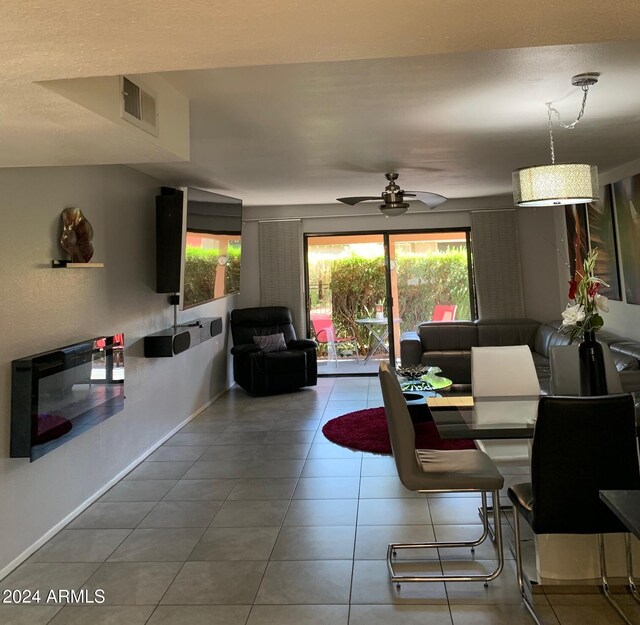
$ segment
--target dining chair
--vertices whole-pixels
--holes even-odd
[[[379,375],[394,460],[400,481],[407,489],[423,493],[480,493],[484,513],[482,534],[478,539],[471,541],[408,543],[390,543],[387,550],[387,564],[391,581],[399,588],[401,582],[432,582],[481,581],[486,584],[500,575],[504,562],[499,506],[494,509],[494,519],[498,564],[494,571],[485,575],[400,575],[395,571],[394,560],[399,549],[430,549],[460,547],[474,548],[486,540],[489,535],[487,507],[487,492],[496,498],[504,483],[504,479],[490,458],[480,450],[466,450],[444,451],[415,448],[415,431],[397,376],[388,363],[383,361],[380,365]]]
[[[320,344],[325,344],[327,347],[327,352],[328,358],[334,357],[336,364],[336,368],[338,365],[338,345],[343,344],[351,344],[356,360],[359,364],[359,358],[357,341],[357,337],[337,337],[331,314],[311,314],[310,317],[316,340]]]
[[[571,396],[580,395],[580,369],[577,343],[569,345],[558,345],[550,347],[551,391],[551,395]],[[620,376],[609,347],[607,344],[602,344],[606,381],[608,394],[618,394],[623,392]]]
[[[597,534],[602,582],[604,594],[622,618],[630,625],[629,621],[611,595],[607,575],[603,533],[625,533],[628,578],[631,589],[635,592],[628,530],[599,498],[599,490],[640,489],[640,472],[637,449],[634,402],[630,394],[595,397],[544,397],[540,399],[532,446],[531,482],[514,485],[508,489],[508,495],[513,505],[515,542],[518,585],[524,602],[536,622],[540,622],[529,600],[524,583],[520,542],[520,515],[524,518],[535,534]]]
[[[540,387],[531,352],[527,345],[518,346],[472,347],[471,361],[472,373],[472,395],[477,398],[496,397],[525,396],[537,397],[540,393]],[[529,446],[527,442],[504,440],[480,440],[475,442],[480,450],[484,451],[497,463],[521,464],[529,461]]]

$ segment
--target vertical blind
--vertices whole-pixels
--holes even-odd
[[[284,221],[259,221],[260,293],[261,306],[286,306],[291,310],[293,321],[297,336],[301,338],[306,337],[305,309],[303,283],[303,237],[301,220],[288,220]]]
[[[500,211],[476,211],[471,213],[471,230],[476,287],[476,294],[479,318],[498,319],[524,317],[524,302],[516,210],[502,210]]]

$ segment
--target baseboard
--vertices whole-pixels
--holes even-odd
[[[0,581],[7,576],[50,539],[84,511],[92,504],[143,461],[179,430],[205,410],[220,397],[230,389],[226,388],[217,394],[196,411],[167,433],[159,440],[115,476],[107,483],[54,526],[6,566],[0,570]]]

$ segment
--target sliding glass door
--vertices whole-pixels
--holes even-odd
[[[475,318],[469,237],[468,230],[452,231],[352,234],[336,235],[306,235],[307,303],[310,336],[319,342],[319,373],[333,374],[376,373],[380,359],[399,361],[401,332],[414,329],[422,321],[446,321]]]

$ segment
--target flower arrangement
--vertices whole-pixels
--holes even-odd
[[[571,342],[578,337],[586,333],[598,331],[603,325],[604,321],[599,312],[609,312],[608,299],[598,292],[603,287],[610,286],[600,278],[594,275],[594,269],[598,254],[598,249],[594,248],[588,254],[583,263],[582,270],[577,270],[575,278],[569,281],[570,288],[568,296],[574,303],[569,303],[562,315],[562,329],[570,333]]]

